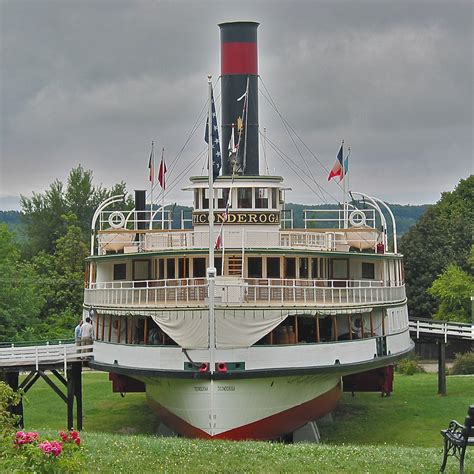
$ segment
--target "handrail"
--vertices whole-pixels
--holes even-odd
[[[444,338],[444,342],[447,342],[449,337],[457,337],[457,338],[474,340],[474,324],[463,323],[419,318],[420,319],[410,319],[410,331],[417,333],[415,338],[419,339],[421,335],[441,336]]]

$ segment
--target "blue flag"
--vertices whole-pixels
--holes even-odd
[[[211,91],[212,125],[211,136],[212,142],[212,146],[213,180],[215,180],[219,175],[220,170],[222,165],[222,161],[218,129],[217,119],[213,94]],[[206,143],[209,143],[209,116],[206,123],[205,138]]]

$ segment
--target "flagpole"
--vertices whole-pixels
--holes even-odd
[[[214,307],[215,303],[214,299],[215,295],[214,292],[216,271],[214,261],[214,199],[213,176],[213,160],[212,145],[213,147],[212,134],[213,121],[212,112],[212,76],[208,74],[208,98],[209,102],[208,119],[208,155],[209,211],[209,262],[207,272],[209,288],[209,337],[210,359],[210,373],[213,374],[215,367],[215,311]]]
[[[151,170],[150,178],[151,176],[150,184],[151,188],[150,193],[150,229],[154,228],[153,227],[153,190],[154,186],[155,166],[154,145],[154,141],[152,141],[152,148],[151,153],[152,157]]]
[[[341,149],[342,147],[342,153],[341,157],[342,161],[342,169],[343,191],[343,216],[344,228],[348,228],[348,220],[346,192],[345,168],[344,159],[344,140],[342,140]]]
[[[162,188],[161,194],[162,198],[162,230],[164,230],[164,221],[165,217],[164,206],[164,201],[165,187],[164,185]],[[162,149],[162,153],[160,165],[160,170],[163,165],[163,168],[163,183],[165,186],[166,181],[165,180],[164,166],[163,164],[164,162],[164,146]]]
[[[244,146],[243,167],[243,171],[245,174],[246,165],[247,143],[247,139],[248,129],[247,131],[248,123],[248,107],[249,85],[249,76],[247,76],[247,79],[246,94],[244,102],[245,114],[245,120],[244,139],[245,141]]]

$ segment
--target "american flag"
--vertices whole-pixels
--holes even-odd
[[[222,165],[222,161],[220,145],[218,130],[217,118],[215,109],[215,105],[212,90],[211,92],[211,98],[212,120],[212,132],[211,130],[212,146],[213,180],[215,180],[219,175],[220,170]],[[206,143],[209,143],[209,116],[206,123],[205,138]]]

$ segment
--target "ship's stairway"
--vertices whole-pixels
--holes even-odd
[[[240,255],[231,255],[228,257],[227,264],[227,272],[229,276],[242,276],[242,256]]]

